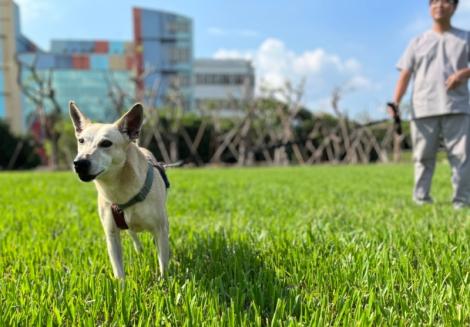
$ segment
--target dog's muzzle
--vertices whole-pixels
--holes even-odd
[[[78,175],[81,181],[87,182],[91,181],[96,178],[99,174],[93,175],[89,173],[89,171],[91,167],[91,163],[89,160],[83,159],[79,159],[81,160],[76,160],[73,162],[75,171]]]

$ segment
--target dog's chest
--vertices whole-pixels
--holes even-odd
[[[128,225],[129,229],[137,232],[147,230],[154,230],[158,225],[158,221],[159,221],[157,213],[155,210],[149,210],[141,207],[139,211],[137,206],[135,207],[124,211],[124,215],[127,226]]]
[[[137,232],[140,231],[152,229],[151,228],[148,220],[140,214],[136,212],[132,212],[132,210],[125,210],[129,212],[124,212],[125,221],[129,228],[130,229]]]

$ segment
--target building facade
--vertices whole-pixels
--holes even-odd
[[[155,108],[179,108],[186,111],[202,110],[209,105],[218,107],[220,113],[229,115],[239,112],[244,102],[254,97],[254,69],[249,61],[203,59],[194,61],[193,40],[193,22],[190,18],[173,13],[139,8],[132,8],[134,40],[115,41],[103,40],[52,40],[49,52],[41,50],[21,33],[18,6],[11,0],[0,0],[0,119],[6,120],[14,133],[25,133],[33,124],[37,126],[43,114],[58,107],[66,115],[69,100],[74,100],[78,105],[92,120],[113,121],[134,102],[141,101]]]
[[[38,119],[38,114],[51,110],[58,105],[65,114],[70,100],[75,100],[81,109],[93,120],[110,121],[118,117],[119,113],[136,101],[144,101],[154,107],[180,106],[185,110],[191,110],[193,105],[192,69],[193,63],[193,28],[192,20],[184,16],[160,11],[137,8],[133,8],[134,32],[134,41],[84,40],[53,40],[49,51],[40,50],[21,34],[19,19],[20,12],[18,6],[11,0],[0,0],[0,119],[6,120],[16,134],[25,132],[32,123]]]
[[[138,8],[133,8],[134,38],[136,54],[137,88],[139,92],[143,93],[145,99],[157,107],[172,105],[182,106],[186,110],[191,110],[193,105],[192,73],[193,61],[193,23],[190,18],[172,13]]]
[[[19,21],[19,8],[12,0],[0,0],[0,118],[5,120],[9,124],[12,131],[17,134],[22,133],[25,129],[25,123],[22,109],[23,105],[23,99],[20,87],[17,81],[19,72],[16,62],[16,54],[25,51],[34,51],[38,48],[22,34]]]
[[[21,82],[23,91],[27,89],[35,93],[49,94],[52,90],[54,99],[50,96],[44,97],[40,103],[26,92],[23,110],[23,115],[27,125],[36,119],[37,107],[41,106],[46,111],[52,110],[54,105],[53,100],[57,102],[59,106],[64,111],[68,110],[68,102],[73,99],[82,110],[94,120],[111,121],[115,119],[135,101],[135,83],[133,79],[133,70],[134,60],[133,43],[118,41],[79,41],[55,40],[51,43],[51,50],[47,52],[25,52],[18,54],[19,67],[22,78]],[[38,76],[40,81],[34,78],[34,73]]]
[[[224,60],[216,59],[196,59],[194,66],[194,72],[195,80],[194,89],[195,105],[199,112],[216,108],[220,114],[226,116],[239,115],[248,101],[252,100],[254,96],[255,80],[255,71],[250,61],[238,59],[228,59]]]

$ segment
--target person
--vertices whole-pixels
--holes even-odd
[[[411,120],[411,134],[412,138],[415,181],[413,193],[413,200],[419,205],[433,202],[430,194],[432,177],[434,172],[437,151],[442,137],[452,169],[453,201],[454,208],[459,209],[470,205],[470,109],[468,83],[470,76],[469,64],[470,60],[470,33],[466,31],[455,28],[451,25],[451,19],[458,6],[458,0],[429,0],[429,11],[433,21],[432,29],[413,39],[398,62],[397,67],[400,73],[395,90],[393,100],[389,105],[388,112],[393,115],[392,107],[399,108],[402,98],[406,92],[410,79],[413,78],[413,86]]]

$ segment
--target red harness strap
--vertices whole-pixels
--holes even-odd
[[[126,222],[125,223],[124,213],[116,204],[112,204],[111,208],[114,219],[117,226],[121,229],[125,229],[125,230],[129,229],[129,228]]]

